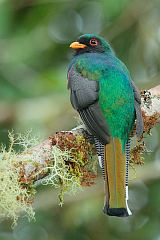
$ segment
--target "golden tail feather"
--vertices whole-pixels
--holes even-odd
[[[119,217],[127,216],[129,215],[128,211],[128,207],[126,204],[126,159],[125,155],[122,151],[121,141],[117,138],[112,138],[110,142],[110,143],[105,146],[105,158],[104,162],[105,178],[105,183],[106,199],[104,208],[104,212],[109,215],[114,216],[121,216]]]

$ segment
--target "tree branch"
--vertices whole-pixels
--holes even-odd
[[[58,146],[63,152],[64,148],[61,145],[65,143],[67,148],[70,150],[72,146],[67,146],[68,141],[70,144],[70,138],[73,138],[77,136],[81,136],[83,140],[81,144],[83,144],[85,150],[85,144],[91,144],[87,138],[86,139],[87,134],[86,130],[84,126],[80,126],[70,131],[68,131],[57,133],[52,136],[51,136],[46,140],[35,147],[31,149],[29,153],[25,153],[20,155],[20,158],[24,160],[30,157],[34,156],[34,160],[37,164],[38,162],[38,167],[42,166],[42,168],[47,161],[51,156],[52,146]],[[149,90],[144,90],[141,95],[142,97],[142,108],[144,123],[144,128],[146,133],[148,133],[156,124],[160,122],[160,85],[157,86]],[[44,177],[42,173],[37,175],[33,175],[33,171],[37,172],[36,167],[31,164],[25,166],[25,175],[28,177],[32,176],[33,180],[35,181]],[[90,153],[94,156],[96,153],[93,144],[93,152]],[[85,154],[87,154],[86,151]]]

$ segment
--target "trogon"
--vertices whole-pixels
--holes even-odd
[[[121,217],[131,215],[131,212],[128,206],[128,165],[130,154],[130,136],[136,121],[136,133],[139,139],[143,132],[143,120],[140,106],[141,102],[140,93],[132,80],[129,71],[125,65],[115,54],[109,43],[103,38],[94,34],[84,34],[78,38],[76,42],[71,43],[70,47],[74,49],[75,53],[69,65],[68,72],[68,87],[70,90],[70,98],[73,108],[78,111],[79,114],[88,131],[94,138],[100,164],[103,170],[105,186],[105,202],[103,212],[109,215]]]

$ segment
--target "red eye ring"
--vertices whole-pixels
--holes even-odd
[[[92,38],[89,43],[91,46],[97,46],[98,44],[98,40],[96,38]]]

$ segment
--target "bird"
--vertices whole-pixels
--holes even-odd
[[[140,93],[134,82],[133,82],[129,71],[126,66],[116,55],[110,44],[102,37],[96,34],[82,34],[76,41],[71,43],[70,46],[74,51],[73,56],[69,64],[67,73],[68,83],[68,88],[70,92],[70,100],[73,107],[79,114],[88,132],[94,139],[100,165],[102,168],[104,179],[105,198],[103,212],[109,216],[126,217],[133,214],[132,213],[128,205],[128,165],[130,157],[130,135],[136,123],[136,134],[139,139],[143,133],[143,120],[141,110],[141,98]]]

